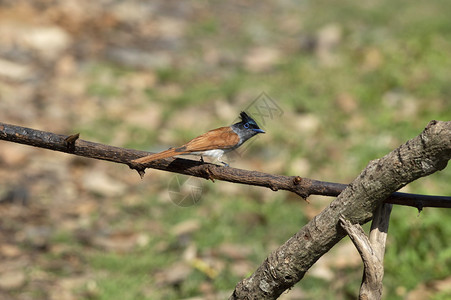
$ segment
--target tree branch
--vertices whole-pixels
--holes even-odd
[[[345,229],[351,240],[357,249],[362,259],[364,266],[364,272],[363,279],[360,291],[359,300],[373,300],[380,299],[382,294],[383,261],[379,261],[378,257],[374,254],[372,246],[362,227],[358,224],[353,224],[349,221],[341,217],[340,218],[341,226]]]
[[[383,260],[385,252],[386,239],[387,235],[392,204],[382,204],[375,210],[369,239],[365,234],[360,224],[353,224],[342,217],[340,217],[341,226],[344,228],[360,254],[364,265],[364,272],[359,295],[359,299],[364,300],[377,300],[381,299],[383,286],[382,282],[384,273]]]
[[[321,181],[295,176],[276,175],[255,171],[251,171],[196,161],[178,158],[170,158],[151,162],[144,165],[132,164],[132,160],[149,155],[149,152],[122,148],[81,140],[77,134],[67,136],[4,123],[0,123],[0,140],[4,140],[76,155],[91,158],[125,164],[142,173],[146,167],[198,177],[206,179],[227,181],[236,183],[266,187],[274,191],[285,190],[295,193],[305,199],[311,195],[338,196],[348,185]],[[420,210],[424,207],[444,207],[451,208],[451,197],[421,195],[402,193],[394,193],[386,199],[387,203],[416,207]]]
[[[421,177],[429,175],[445,168],[451,156],[451,122],[443,122],[431,121],[422,133],[417,137],[407,142],[380,159],[371,161],[359,176],[326,208],[285,243],[269,255],[258,269],[249,277],[238,283],[230,299],[275,299],[286,290],[302,279],[309,268],[347,234],[340,225],[339,217],[342,216],[354,224],[364,224],[373,217],[373,212],[390,194],[409,183]]]

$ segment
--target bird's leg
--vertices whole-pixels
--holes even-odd
[[[204,163],[204,160],[202,155],[199,157],[201,157],[200,160],[200,162]]]
[[[222,156],[221,154],[218,158],[217,156],[217,160],[221,163],[226,167],[229,167],[229,164],[223,161],[221,161]]]

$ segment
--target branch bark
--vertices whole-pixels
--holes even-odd
[[[431,121],[422,133],[413,139],[408,141],[382,158],[370,162],[360,175],[325,209],[286,242],[268,256],[259,268],[249,277],[238,283],[233,293],[229,299],[275,299],[303,278],[308,269],[323,255],[347,234],[340,225],[339,217],[342,216],[354,224],[363,224],[370,220],[376,207],[382,204],[385,199],[395,191],[418,178],[429,175],[445,168],[451,156],[451,122],[443,122]]]
[[[146,167],[207,179],[227,181],[236,183],[266,187],[274,191],[285,190],[295,193],[305,199],[311,195],[338,196],[348,185],[321,181],[295,176],[274,175],[266,173],[221,166],[197,161],[178,158],[171,158],[152,162],[144,165],[132,164],[132,160],[149,155],[150,152],[122,148],[81,140],[77,134],[67,136],[4,123],[0,123],[0,140],[4,140],[76,155],[91,158],[125,164],[142,173]],[[386,199],[387,203],[416,207],[420,210],[424,207],[446,207],[451,208],[451,197],[419,195],[403,193],[394,193]]]
[[[353,224],[342,217],[340,217],[341,225],[345,230],[356,247],[362,259],[364,266],[364,271],[359,296],[359,300],[381,300],[383,285],[382,283],[384,272],[383,260],[385,252],[386,239],[387,235],[392,204],[382,204],[375,211],[369,238],[366,235],[360,224]]]

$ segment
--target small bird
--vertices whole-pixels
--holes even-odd
[[[239,147],[249,139],[259,133],[265,133],[265,131],[259,128],[259,127],[255,121],[243,111],[240,114],[241,121],[230,126],[217,128],[209,131],[193,139],[180,147],[170,149],[134,160],[131,162],[142,164],[156,160],[172,157],[178,155],[200,155],[203,163],[203,156],[208,156],[220,159],[222,155]],[[221,161],[226,167],[228,164]]]

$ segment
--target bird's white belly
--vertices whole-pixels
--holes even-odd
[[[225,152],[226,151],[219,149],[215,149],[211,150],[204,151],[198,152],[194,152],[188,153],[186,154],[198,155],[207,156],[216,158],[220,159]]]

